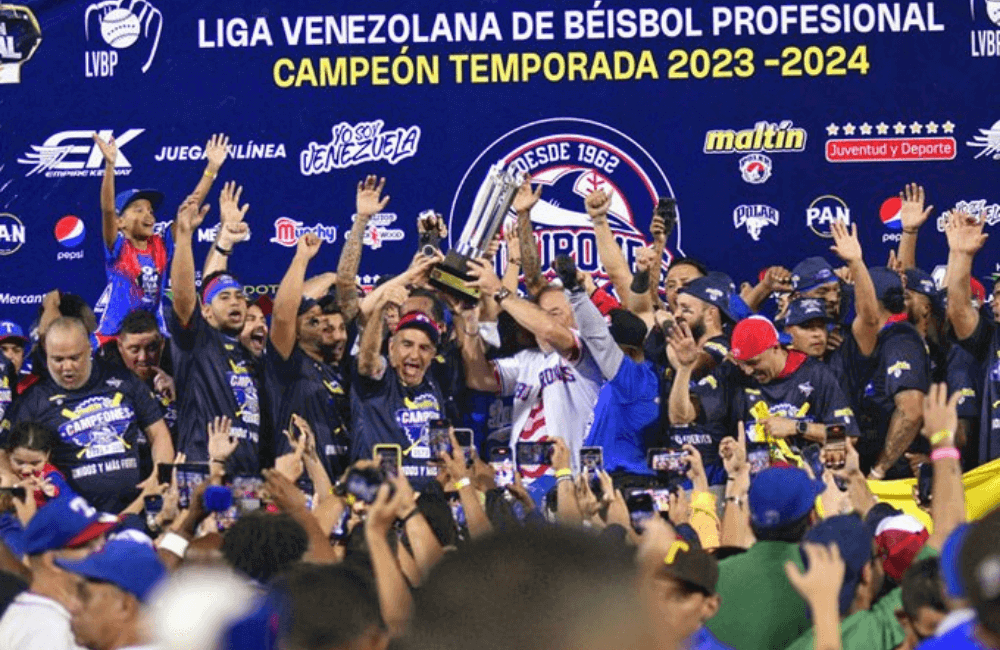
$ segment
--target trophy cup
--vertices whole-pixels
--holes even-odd
[[[504,169],[502,162],[492,166],[477,193],[467,222],[456,244],[447,254],[445,260],[436,266],[430,275],[430,283],[438,289],[445,291],[466,303],[477,303],[481,294],[478,289],[467,287],[464,283],[472,278],[467,273],[468,260],[482,257],[492,241],[509,210],[519,187],[523,184],[525,175],[511,168]]]

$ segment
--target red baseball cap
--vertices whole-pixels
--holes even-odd
[[[737,323],[732,334],[730,347],[733,358],[739,361],[746,361],[779,344],[779,336],[776,329],[768,318],[761,316],[751,316]]]
[[[972,297],[981,303],[986,301],[986,291],[983,284],[975,278],[970,278],[970,285]]]

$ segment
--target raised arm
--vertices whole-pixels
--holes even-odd
[[[202,207],[193,195],[186,198],[179,208],[175,222],[176,233],[175,240],[175,250],[170,273],[173,295],[173,309],[181,326],[187,326],[197,306],[197,295],[195,283],[195,269],[192,242],[193,233],[201,224],[210,208],[207,204]]]
[[[607,215],[611,205],[612,194],[597,190],[586,197],[585,208],[592,222],[600,259],[616,291],[624,304],[631,304],[631,285],[633,277],[621,248],[615,240],[607,219]]]
[[[207,163],[204,171],[192,193],[200,203],[204,202],[220,170],[228,155],[229,138],[224,134],[213,134],[205,147]]]
[[[657,306],[662,304],[659,293],[660,283],[662,278],[663,256],[669,234],[668,227],[661,214],[654,214],[650,228],[653,241],[653,247],[654,260],[649,273],[649,297],[651,309],[655,310]]]
[[[274,300],[270,338],[273,345],[282,358],[289,359],[296,343],[297,311],[302,298],[302,292],[306,270],[310,261],[317,253],[321,244],[319,237],[313,233],[306,233],[298,241],[296,252],[280,284]]]
[[[461,351],[467,388],[490,393],[498,393],[501,387],[494,370],[493,366],[486,358],[482,340],[478,331],[478,321],[475,308],[467,308],[461,305],[453,304],[452,309],[455,319],[455,328]]]
[[[249,227],[244,221],[246,213],[249,209],[249,204],[239,205],[243,188],[231,180],[225,184],[219,198],[220,220],[214,245],[209,251],[203,266],[202,277],[206,277],[216,272],[227,270],[229,256],[236,245],[247,240],[250,235]]]
[[[569,302],[573,309],[580,337],[599,367],[605,379],[610,380],[617,375],[625,357],[621,349],[612,337],[607,324],[600,312],[587,295],[585,291],[581,290],[569,292]]]
[[[867,356],[873,352],[881,325],[878,302],[872,280],[863,259],[862,249],[857,236],[857,225],[852,223],[850,230],[841,221],[835,221],[830,225],[835,242],[831,249],[847,264],[854,282],[856,315],[852,325],[852,331],[861,352]]]
[[[112,250],[118,233],[117,216],[115,201],[115,163],[117,156],[117,146],[113,137],[106,143],[98,134],[94,132],[93,139],[101,151],[105,161],[105,167],[101,185],[100,200],[102,219],[102,234],[107,249]]]
[[[973,306],[971,300],[971,276],[974,257],[984,244],[988,236],[983,233],[984,223],[982,219],[975,220],[965,212],[952,212],[949,216],[946,232],[949,249],[948,264],[946,273],[947,283],[947,316],[953,327],[957,340],[963,340],[971,336],[979,325],[980,314]]]
[[[670,425],[684,425],[689,424],[697,418],[697,411],[691,399],[690,390],[690,383],[693,371],[699,359],[700,350],[686,322],[680,321],[672,330],[667,342],[673,351],[676,364],[676,376],[671,387],[668,411]]]
[[[379,379],[385,371],[385,361],[381,351],[385,328],[384,313],[387,308],[392,305],[398,307],[407,299],[408,293],[405,287],[400,283],[393,281],[384,285],[385,289],[379,296],[378,301],[375,306],[373,317],[369,319],[364,328],[359,345],[359,351],[357,359],[359,375],[375,379]]]
[[[547,284],[541,272],[540,257],[529,212],[541,197],[541,185],[537,185],[533,192],[529,177],[518,190],[512,205],[517,215],[517,236],[520,246],[520,261],[526,287],[530,295],[537,295]]]
[[[570,329],[561,324],[535,304],[511,294],[499,301],[501,309],[507,312],[523,327],[533,334],[538,341],[548,345],[565,358],[572,358],[578,351],[576,338]],[[466,284],[490,295],[494,295],[503,288],[500,280],[496,275],[491,264],[481,260],[471,260],[467,272],[474,279]]]
[[[356,282],[363,246],[364,235],[371,217],[385,208],[391,197],[381,195],[385,182],[385,178],[378,179],[375,175],[368,175],[364,181],[358,183],[356,195],[356,212],[353,225],[343,247],[337,268],[337,299],[345,321],[349,321],[357,316],[359,299],[357,293]]]
[[[933,205],[924,209],[925,197],[924,188],[914,183],[907,184],[899,195],[902,202],[900,217],[902,230],[897,258],[904,271],[916,267],[916,247],[919,229],[926,221],[933,209]]]
[[[766,269],[763,279],[747,291],[741,292],[740,296],[753,312],[758,311],[767,298],[776,291],[788,292],[792,291],[791,280],[791,272],[780,266],[773,266]]]
[[[401,490],[397,487],[394,495],[390,499],[390,489],[388,483],[379,488],[375,501],[369,508],[365,524],[365,537],[367,542],[383,619],[391,637],[401,636],[406,627],[412,605],[412,598],[396,556],[389,545],[387,537],[396,520],[396,516],[402,496]]]
[[[961,394],[956,391],[949,400],[947,384],[933,384],[924,400],[925,427],[922,432],[931,444],[933,469],[931,512],[934,528],[926,544],[939,551],[953,530],[966,521],[966,509],[959,451],[955,446],[954,438],[958,421],[956,407]]]
[[[908,389],[897,392],[894,397],[895,409],[890,419],[884,447],[870,473],[870,478],[877,480],[883,479],[885,474],[896,462],[899,458],[910,446],[916,438],[923,422],[923,413],[924,393],[914,389]]]

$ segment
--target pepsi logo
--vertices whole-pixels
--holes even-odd
[[[879,214],[884,226],[889,229],[894,231],[898,231],[902,230],[901,215],[902,199],[897,196],[886,199],[879,208]]]
[[[56,224],[54,230],[54,234],[57,241],[65,248],[74,248],[80,245],[85,238],[86,230],[83,220],[76,216],[68,215],[60,219]]]

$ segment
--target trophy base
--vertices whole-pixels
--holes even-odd
[[[466,286],[465,282],[472,279],[469,275],[449,264],[446,259],[444,264],[437,265],[431,272],[429,278],[430,284],[439,289],[468,304],[476,304],[480,298],[480,293],[479,289]]]

